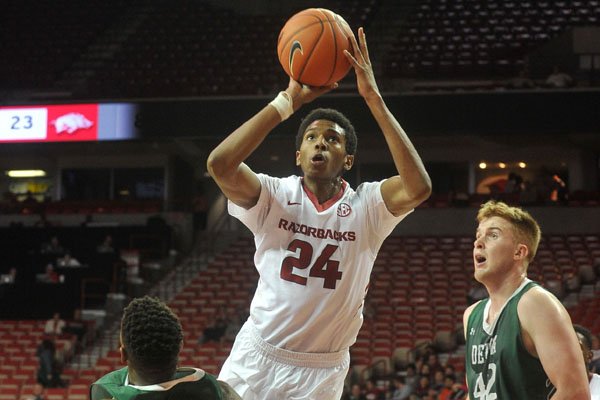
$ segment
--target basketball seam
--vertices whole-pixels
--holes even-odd
[[[326,19],[329,24],[333,38],[334,46],[334,53],[333,51],[334,59],[333,67],[331,70],[330,74],[325,83],[329,82],[331,79],[333,75],[336,70],[338,59],[338,48],[337,37],[333,23],[336,21],[331,21],[326,14]]]

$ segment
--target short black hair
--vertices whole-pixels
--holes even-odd
[[[121,323],[121,338],[130,364],[145,381],[153,383],[159,383],[171,379],[175,372],[177,366],[179,354],[183,340],[183,332],[181,324],[178,318],[169,307],[157,298],[146,296],[135,299],[125,308]]]
[[[305,117],[303,119],[299,127],[296,137],[296,150],[299,150],[307,127],[313,122],[317,120],[326,120],[334,122],[344,129],[346,141],[345,147],[347,155],[355,155],[357,148],[357,136],[354,127],[348,118],[343,114],[337,110],[326,108],[318,108],[313,110]]]
[[[592,335],[590,331],[581,325],[575,324],[573,326],[576,333],[580,334],[582,336],[583,340],[585,346],[590,350],[592,349]]]

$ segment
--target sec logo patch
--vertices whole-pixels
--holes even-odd
[[[341,217],[345,217],[349,215],[352,211],[351,207],[349,204],[345,203],[342,203],[338,206],[337,211],[337,215]]]

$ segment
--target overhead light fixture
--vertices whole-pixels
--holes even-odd
[[[487,168],[487,164],[485,162],[481,162],[479,165],[480,170],[481,169],[485,169]]]
[[[527,164],[524,162],[520,162],[519,161],[518,166],[523,169],[526,168]]]
[[[47,173],[43,170],[10,170],[5,173],[10,177],[15,178],[22,178],[41,177],[45,177]]]
[[[499,168],[504,169],[506,168],[506,164],[502,162],[501,162],[498,164]]]

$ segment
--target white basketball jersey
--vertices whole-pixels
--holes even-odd
[[[250,317],[264,340],[277,347],[293,351],[315,353],[336,352],[350,347],[355,341],[363,320],[362,309],[374,261],[384,240],[407,214],[396,218],[386,209],[380,190],[381,182],[361,184],[355,191],[344,182],[343,189],[338,195],[320,206],[314,195],[304,190],[301,177],[274,178],[263,174],[258,174],[262,187],[258,203],[248,211],[229,201],[229,213],[245,224],[254,234],[256,249],[254,261],[260,276],[250,311]]]
[[[592,378],[590,381],[590,386],[591,400],[600,400],[600,375],[596,374],[592,374]]]

